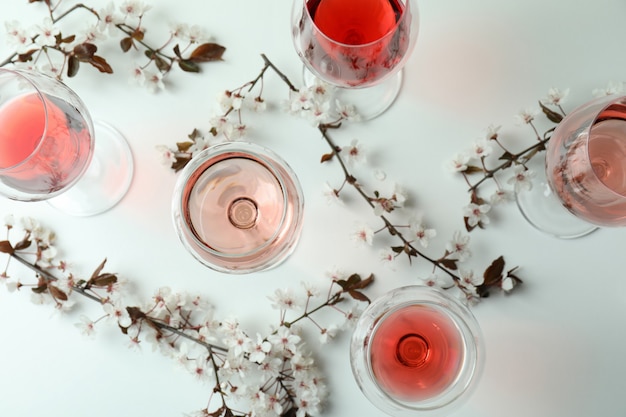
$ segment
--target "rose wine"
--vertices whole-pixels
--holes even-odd
[[[415,402],[429,399],[443,393],[457,378],[462,368],[465,353],[463,340],[460,331],[452,320],[437,307],[426,305],[410,305],[402,307],[382,317],[371,337],[370,350],[371,369],[378,384],[389,396],[398,400]]]
[[[52,96],[29,93],[14,98],[0,107],[0,179],[6,184],[25,193],[38,194],[53,194],[74,182],[89,162],[92,138],[86,121],[80,112],[71,105],[60,99]]]
[[[308,0],[299,27],[299,38],[295,41],[301,43],[300,50],[304,51],[304,58],[320,73],[342,86],[365,86],[374,84],[391,72],[401,62],[409,44],[410,12],[401,0]],[[308,14],[311,19],[304,18]]]
[[[567,208],[578,216],[593,223],[603,225],[614,225],[626,222],[626,104],[615,104],[603,110],[589,130],[581,132],[567,144],[567,152],[561,156],[558,163],[548,169],[552,174],[553,187]]]
[[[196,256],[220,269],[246,271],[266,264],[290,251],[293,247],[300,226],[302,198],[293,177],[285,168],[257,155],[240,151],[228,151],[208,158],[193,170],[182,190],[182,217],[189,234],[184,237]]]

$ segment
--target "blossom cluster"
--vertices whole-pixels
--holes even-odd
[[[436,286],[449,290],[454,290],[463,301],[473,303],[488,295],[491,288],[509,292],[521,281],[515,274],[516,267],[505,272],[502,257],[493,261],[498,267],[491,268],[492,273],[476,274],[470,271],[459,271],[460,264],[470,259],[469,237],[458,231],[448,242],[439,257],[430,256],[425,253],[430,243],[437,235],[436,230],[428,225],[424,215],[406,207],[408,193],[401,185],[387,181],[385,171],[377,170],[375,175],[387,189],[370,191],[353,175],[352,168],[367,161],[367,152],[357,139],[352,139],[348,145],[341,146],[336,143],[329,133],[361,119],[354,105],[336,100],[335,88],[318,79],[310,85],[298,88],[263,54],[264,65],[258,77],[232,90],[227,90],[218,97],[220,115],[213,118],[207,134],[202,134],[199,129],[194,129],[188,140],[177,142],[175,148],[163,145],[157,147],[165,165],[176,171],[182,169],[198,151],[204,149],[216,141],[238,140],[244,137],[248,128],[243,122],[243,109],[262,110],[266,107],[262,88],[255,89],[270,68],[283,80],[287,88],[287,98],[278,106],[283,112],[306,120],[318,130],[331,150],[321,156],[321,163],[338,162],[343,174],[341,183],[333,186],[326,181],[323,191],[328,200],[341,204],[344,191],[348,188],[356,191],[370,207],[374,216],[383,226],[376,228],[367,222],[358,223],[352,234],[352,240],[361,245],[375,247],[375,235],[386,232],[399,242],[395,245],[379,249],[378,256],[381,262],[393,269],[398,258],[407,256],[408,260],[419,259],[433,264],[433,271],[430,275],[418,278],[423,284]],[[482,143],[474,151],[484,155],[488,153],[488,143]],[[391,213],[405,216],[402,221],[391,221]],[[484,207],[476,206],[476,216],[483,216],[486,211]]]
[[[60,79],[66,75],[71,78],[76,75],[82,62],[88,64],[103,73],[112,73],[113,69],[104,57],[97,54],[98,46],[110,39],[118,37],[121,50],[125,53],[134,50],[144,52],[139,55],[143,62],[135,62],[129,73],[129,80],[155,92],[165,88],[165,78],[176,64],[184,71],[199,72],[199,63],[220,60],[224,50],[222,46],[210,42],[210,36],[200,26],[184,24],[171,24],[165,43],[155,47],[149,45],[145,39],[144,15],[151,9],[150,5],[138,0],[127,0],[118,5],[112,2],[97,10],[79,2],[63,11],[59,10],[63,0],[53,5],[49,1],[35,0],[30,3],[45,3],[48,9],[48,14],[40,23],[25,27],[19,20],[10,20],[5,22],[7,44],[15,52],[5,60],[0,62],[0,66],[11,64],[18,68],[38,71]],[[81,9],[89,15],[83,28],[75,33],[66,33],[67,28],[62,25],[62,19]],[[163,51],[172,44],[172,52],[169,56]]]
[[[555,126],[567,115],[563,107],[567,100],[570,89],[549,88],[545,97],[539,100],[539,105],[525,108],[514,116],[515,124],[530,127],[535,139],[534,143],[520,151],[514,152],[508,149],[500,137],[501,125],[489,125],[484,135],[475,140],[471,148],[455,155],[446,163],[449,170],[462,175],[469,187],[470,201],[463,209],[463,217],[467,231],[471,231],[477,227],[484,228],[490,221],[489,213],[494,206],[515,200],[515,193],[523,192],[532,188],[536,174],[528,165],[529,161],[545,150]],[[593,97],[626,93],[626,83],[617,83],[611,82],[605,87],[592,90]],[[542,135],[539,131],[536,119],[541,115],[545,116],[550,125]],[[488,184],[492,185],[487,192],[481,193]],[[497,157],[497,162],[493,162],[493,157]]]
[[[88,279],[80,279],[72,274],[67,262],[59,260],[55,233],[30,218],[22,218],[19,223],[25,234],[16,244],[7,239],[17,225],[13,216],[6,216],[7,240],[0,241],[0,251],[9,255],[7,264],[0,276],[0,282],[10,293],[30,287],[31,296],[36,304],[52,303],[59,311],[68,311],[74,306],[76,293],[102,306],[102,315],[94,319],[82,314],[76,327],[87,336],[95,336],[98,326],[110,322],[128,338],[129,347],[136,349],[149,345],[174,361],[200,381],[214,385],[207,407],[194,414],[206,416],[273,416],[292,415],[300,417],[319,415],[328,396],[328,390],[312,353],[307,347],[301,323],[312,322],[319,333],[321,343],[328,343],[339,331],[349,329],[358,317],[361,303],[370,301],[362,291],[373,281],[373,276],[363,280],[357,273],[348,276],[335,272],[329,274],[331,280],[326,295],[310,284],[303,284],[302,292],[281,288],[267,298],[279,312],[279,323],[253,335],[244,330],[236,317],[218,320],[210,303],[202,296],[173,291],[170,287],[159,288],[145,303],[129,304],[123,281],[115,274],[104,272],[105,261],[99,265]],[[17,261],[37,274],[33,284],[8,275],[10,261]],[[344,321],[338,325],[325,325],[314,319],[314,313],[326,307],[339,313]],[[245,404],[250,411],[241,411],[241,404]]]

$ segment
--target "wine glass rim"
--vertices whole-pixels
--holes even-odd
[[[382,42],[386,39],[394,36],[397,31],[399,26],[403,23],[407,16],[411,16],[411,4],[414,3],[412,8],[416,8],[416,0],[396,0],[404,4],[402,11],[401,17],[397,19],[393,27],[389,29],[386,34],[375,40],[367,43],[359,44],[347,44],[336,40],[326,35],[315,22],[306,4],[312,0],[301,0],[304,6],[304,8],[309,20],[317,31],[324,39],[333,44],[340,47],[354,49],[365,48],[370,47]]]
[[[36,146],[33,149],[30,154],[17,163],[7,167],[0,167],[0,173],[16,169],[28,163],[37,153],[43,145],[44,139],[46,137],[48,128],[48,117],[49,111],[47,103],[41,90],[31,78],[30,75],[35,73],[26,70],[16,69],[0,68],[0,73],[5,73],[12,74],[29,84],[32,88],[43,106],[44,114],[44,127]],[[10,99],[13,100],[20,96],[15,96]]]
[[[215,270],[234,273],[246,273],[268,268],[282,261],[290,251],[291,244],[282,249],[280,254],[265,261],[258,265],[246,266],[240,269],[235,269],[218,265],[216,262],[220,260],[235,261],[251,256],[273,244],[284,230],[289,210],[288,203],[288,190],[292,187],[298,198],[297,210],[298,218],[293,221],[298,225],[294,232],[297,237],[301,228],[301,221],[303,201],[303,192],[295,173],[283,158],[270,149],[255,143],[243,141],[235,141],[217,144],[203,150],[193,157],[190,163],[184,168],[181,176],[177,182],[174,193],[174,213],[175,226],[182,242],[195,258],[205,265]],[[184,188],[195,172],[209,159],[234,152],[252,156],[251,160],[261,163],[268,169],[278,182],[282,191],[282,197],[284,202],[279,225],[272,235],[262,244],[248,251],[241,253],[225,253],[214,249],[201,239],[185,219],[189,218],[184,211],[185,192]],[[213,258],[213,262],[201,257],[196,248],[187,241],[186,237],[191,238],[196,246]],[[284,178],[285,174],[291,177],[291,181],[287,184]],[[177,217],[181,217],[182,221],[176,221]]]
[[[375,299],[361,315],[353,333],[350,350],[352,370],[359,386],[374,405],[391,415],[407,417],[419,412],[428,415],[440,415],[458,406],[469,397],[482,373],[484,362],[484,346],[481,329],[476,319],[467,306],[443,291],[426,285],[407,285],[390,291]],[[421,304],[433,308],[446,316],[459,332],[463,344],[467,362],[458,372],[453,381],[441,392],[430,398],[414,401],[397,398],[391,395],[377,383],[371,363],[371,341],[384,319],[403,308]],[[367,338],[366,347],[361,340]]]

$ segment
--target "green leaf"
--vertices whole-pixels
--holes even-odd
[[[200,68],[199,65],[194,62],[190,60],[179,60],[178,63],[179,66],[183,71],[188,72],[196,73],[200,72]]]

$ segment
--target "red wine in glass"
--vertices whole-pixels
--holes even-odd
[[[401,61],[408,48],[409,40],[406,18],[402,19],[405,6],[397,0],[312,0],[307,3],[308,10],[314,24],[318,31],[313,30],[305,54],[308,61],[320,72],[324,72],[332,83],[355,87],[373,84],[393,71]]]
[[[479,377],[482,369],[484,351],[479,327],[474,317],[466,306],[442,291],[427,286],[407,286],[390,291],[372,302],[360,317],[351,339],[350,356],[353,373],[360,388],[369,400],[381,410],[393,416],[402,416],[436,414],[440,415],[457,407],[467,398]]]
[[[173,213],[176,229],[185,247],[202,263],[218,271],[234,273],[247,273],[270,268],[277,265],[287,257],[294,249],[301,230],[303,209],[303,195],[294,172],[280,157],[268,149],[250,143],[233,142],[214,146],[195,156],[182,172],[176,186],[173,204]]]
[[[521,191],[516,194],[518,206],[530,223],[538,229],[558,237],[569,238],[583,236],[600,227],[626,226],[626,97],[606,96],[586,103],[571,112],[559,123],[548,142],[545,159],[545,167],[539,170],[539,186],[527,191]]]
[[[381,388],[392,397],[407,401],[422,401],[440,395],[453,384],[462,367],[464,352],[463,341],[455,324],[445,313],[433,306],[421,305],[409,305],[389,313],[378,325],[371,337],[370,345],[371,367],[374,376]]]
[[[418,16],[416,0],[295,0],[292,11],[292,33],[295,47],[305,66],[304,78],[305,84],[313,84],[312,75],[340,88],[341,98],[349,104],[357,104],[357,110],[365,120],[375,117],[389,107],[399,92],[402,79],[401,69],[412,51],[418,32]]]

